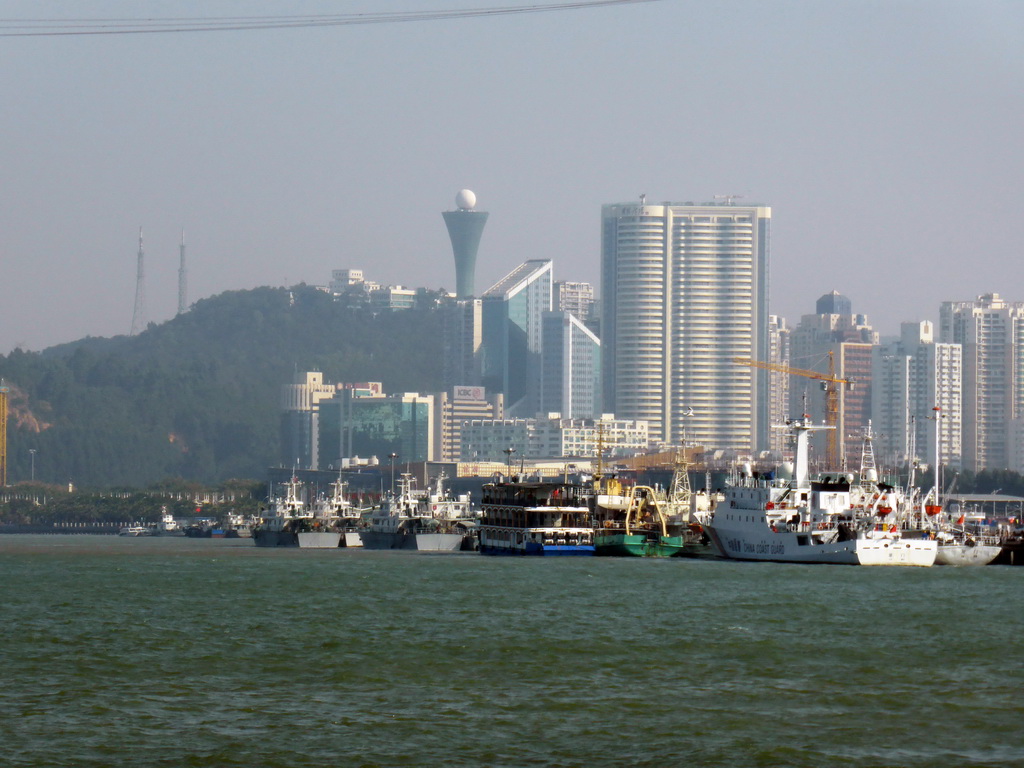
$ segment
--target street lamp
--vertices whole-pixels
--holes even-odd
[[[391,467],[391,491],[392,497],[394,494],[394,468],[395,460],[397,457],[397,453],[391,452],[389,456]]]
[[[29,449],[30,456],[31,476],[31,481],[34,482],[34,457],[38,449]]]
[[[507,448],[502,450],[506,455],[507,475],[511,477],[511,457],[513,453],[515,453],[516,449],[512,447]]]

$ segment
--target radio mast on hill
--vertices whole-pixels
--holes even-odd
[[[184,231],[183,229],[181,234],[180,255],[179,277],[178,300],[178,313],[179,315],[187,311],[188,302],[187,301],[187,284],[186,261],[186,249],[185,242]]]
[[[137,280],[134,310],[130,335],[135,336],[145,330],[146,324],[144,268],[143,233],[140,225],[139,234],[139,247],[137,261]]]

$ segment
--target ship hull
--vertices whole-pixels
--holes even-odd
[[[717,554],[722,557],[739,560],[818,564],[931,566],[936,561],[936,542],[925,539],[880,538],[874,539],[863,538],[812,544],[809,534],[770,531],[766,526],[763,532],[737,527],[714,525],[707,528]]]
[[[990,545],[954,545],[940,545],[937,550],[936,565],[969,566],[989,565],[999,556],[1002,547]]]
[[[545,545],[534,542],[526,542],[524,546],[516,547],[511,547],[488,545],[481,544],[479,550],[480,554],[491,555],[536,556],[552,557],[557,556],[594,556],[596,553],[594,545]]]
[[[682,537],[662,536],[652,539],[643,534],[635,534],[615,533],[605,534],[597,533],[594,539],[594,547],[596,556],[629,557],[670,557],[683,555],[684,543]]]
[[[374,550],[394,550],[448,552],[461,551],[463,545],[464,535],[455,533],[424,533],[361,531],[359,535],[364,548]]]
[[[341,533],[336,531],[304,531],[296,534],[297,542],[297,546],[301,548],[320,549],[332,549],[340,547]]]

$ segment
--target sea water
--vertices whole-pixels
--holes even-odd
[[[1024,675],[1018,645],[1024,620],[1024,568],[867,568],[673,559],[491,558],[473,554],[257,549],[250,541],[70,536],[0,536],[0,746],[4,766],[242,766],[1023,766]]]

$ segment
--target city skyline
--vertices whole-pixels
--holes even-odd
[[[0,308],[0,354],[20,345],[35,350],[83,337],[127,335],[132,319],[138,227],[145,228],[148,320],[161,323],[177,312],[180,229],[189,230],[189,300],[261,285],[320,283],[333,268],[362,264],[380,281],[456,289],[450,242],[439,215],[457,189],[472,188],[491,215],[477,263],[477,286],[488,285],[525,258],[553,258],[560,278],[598,283],[600,205],[627,199],[712,201],[722,194],[770,205],[774,211],[770,311],[794,321],[812,309],[812,298],[834,289],[852,297],[884,335],[897,334],[900,322],[937,318],[938,305],[994,292],[1019,301],[1024,289],[1005,269],[1017,252],[1012,209],[1024,160],[1016,135],[1023,108],[1012,95],[1024,67],[1015,33],[1024,21],[1024,6],[995,2],[876,6],[865,2],[814,3],[809,0],[712,6],[668,0],[572,12],[376,26],[167,35],[10,38],[0,53],[7,72],[0,129],[9,147],[0,242],[7,290]],[[230,16],[231,3],[177,0],[165,14]],[[96,17],[121,18],[137,10],[124,0],[90,3]],[[423,8],[407,0],[351,2],[353,12]],[[39,17],[37,3],[4,1],[6,19]],[[287,13],[288,3],[267,0],[260,11]],[[47,13],[81,16],[81,9],[53,5]]]

